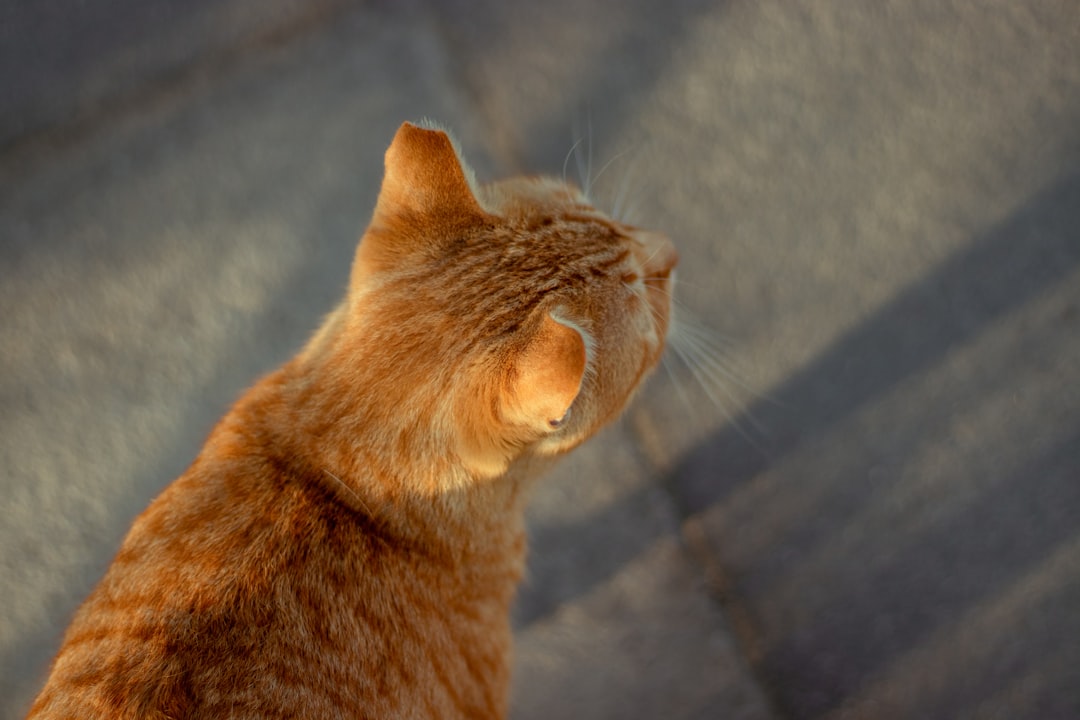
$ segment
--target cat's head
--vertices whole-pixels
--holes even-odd
[[[478,476],[496,476],[523,453],[557,454],[578,444],[620,412],[661,355],[668,326],[676,251],[665,236],[616,222],[594,208],[576,188],[550,178],[520,178],[479,186],[445,131],[406,124],[400,128],[385,156],[385,176],[371,224],[359,245],[351,279],[350,305],[368,339],[382,347],[372,361],[384,365],[388,402],[428,408],[423,414],[469,471]]]

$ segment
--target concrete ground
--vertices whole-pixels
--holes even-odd
[[[343,289],[354,244],[374,204],[385,147],[401,120],[432,116],[454,128],[481,177],[559,171],[575,137],[589,133],[600,198],[627,194],[641,223],[669,232],[680,248],[681,351],[703,359],[687,367],[674,352],[624,419],[564,463],[533,498],[530,574],[515,615],[518,640],[514,718],[1080,718],[1080,5],[1068,1],[971,3],[912,0],[866,4],[615,0],[533,3],[458,0],[350,3],[339,0],[109,0],[92,4],[28,3],[0,9],[0,547],[0,717],[19,718],[37,689],[69,615],[102,572],[135,514],[192,459],[208,429],[245,385],[293,353]]]

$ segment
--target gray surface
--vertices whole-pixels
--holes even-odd
[[[343,287],[354,242],[375,199],[383,149],[399,121],[431,114],[455,128],[482,178],[522,171],[560,172],[575,126],[593,129],[594,174],[610,157],[597,196],[629,188],[637,217],[672,234],[682,252],[680,303],[714,334],[733,338],[723,360],[743,380],[702,389],[676,360],[655,378],[626,419],[579,452],[542,485],[531,508],[532,569],[518,608],[514,717],[1080,718],[1080,324],[1080,6],[1067,2],[813,4],[676,2],[320,4],[247,2],[132,5],[118,0],[70,10],[52,2],[4,9],[0,93],[0,465],[6,472],[0,516],[0,715],[16,717],[32,695],[70,612],[100,574],[135,513],[193,457],[206,430],[244,385],[296,349]]]

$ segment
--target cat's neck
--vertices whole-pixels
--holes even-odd
[[[516,544],[521,533],[523,496],[529,483],[548,462],[530,457],[511,464],[505,473],[495,478],[476,478],[458,462],[437,429],[430,426],[439,400],[438,389],[422,384],[429,371],[420,366],[413,378],[398,378],[390,385],[376,375],[380,365],[377,349],[341,340],[343,318],[338,310],[298,357],[260,382],[235,408],[233,427],[257,445],[254,451],[284,453],[286,462],[302,466],[310,481],[322,483],[337,500],[369,516],[386,532],[406,540],[420,538],[427,547],[453,548],[454,554],[487,550],[493,541]]]

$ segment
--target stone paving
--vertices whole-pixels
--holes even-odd
[[[417,2],[112,0],[62,11],[50,3],[27,4],[0,14],[0,465],[5,471],[0,521],[0,717],[19,718],[38,687],[68,617],[108,563],[133,516],[192,459],[210,426],[248,382],[291,355],[343,290],[352,251],[375,200],[385,147],[401,120],[431,116],[454,128],[482,179],[520,172],[558,173],[578,136],[601,202],[628,202],[642,224],[668,231],[681,250],[678,347],[693,367],[673,352],[626,417],[562,464],[540,487],[530,509],[531,571],[515,614],[518,641],[513,718],[1080,718],[1080,180],[1080,6],[1069,2],[883,2],[867,5],[681,1]]]

